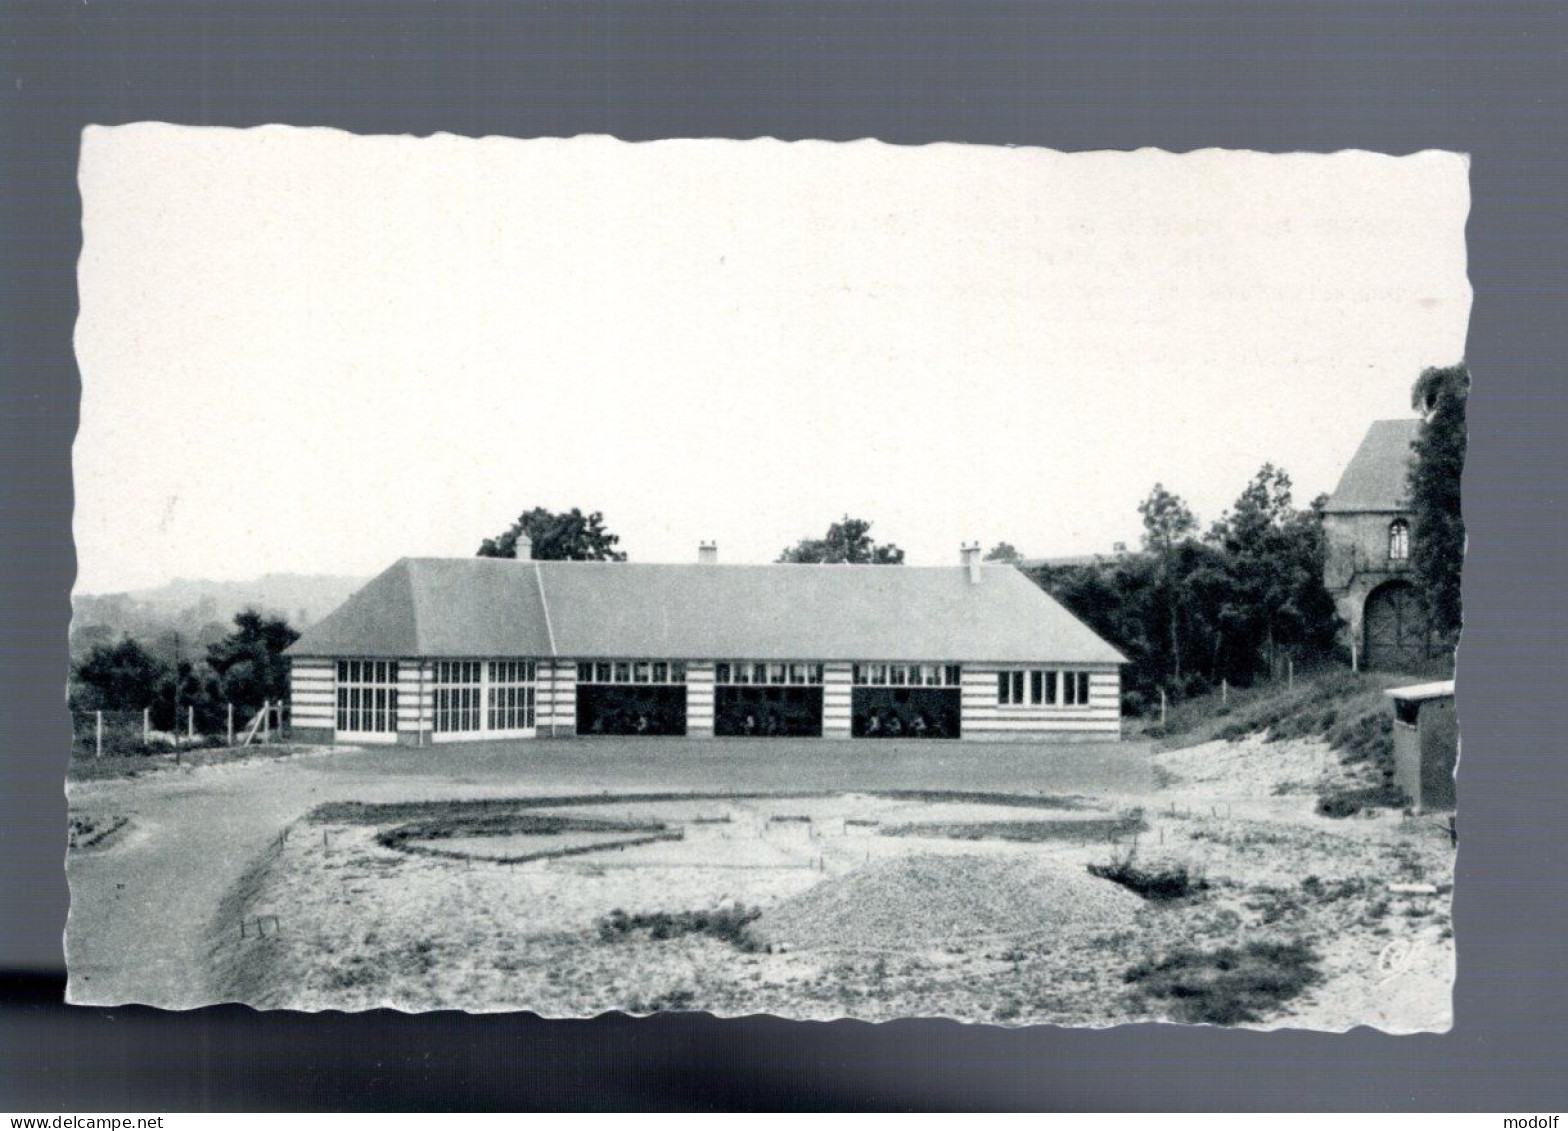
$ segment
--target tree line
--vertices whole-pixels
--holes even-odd
[[[234,616],[234,631],[206,647],[204,655],[163,659],[129,636],[114,643],[97,645],[74,666],[70,702],[72,711],[150,711],[153,728],[171,732],[184,726],[192,710],[198,728],[210,732],[225,725],[229,704],[249,710],[288,697],[288,661],[282,652],[300,636],[285,620],[248,609]]]

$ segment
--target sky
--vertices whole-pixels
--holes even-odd
[[[848,512],[921,565],[957,564],[960,543],[1008,541],[1033,557],[1098,552],[1140,538],[1137,504],[1157,480],[1186,498],[1207,526],[1267,460],[1292,474],[1299,504],[1332,488],[1371,419],[1410,416],[1409,387],[1424,367],[1461,361],[1471,300],[1465,261],[1468,160],[1455,154],[1058,153],[1026,148],[692,140],[392,138],[276,126],[239,130],[140,124],[84,131],[80,175],[84,236],[76,342],[84,392],[75,459],[78,592],[114,592],[182,578],[243,579],[270,572],[374,574],[402,556],[468,556],[528,508],[599,510],[635,561],[694,561],[699,541],[717,541],[721,562],[766,562]]]

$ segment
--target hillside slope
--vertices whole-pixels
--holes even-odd
[[[1172,707],[1163,728],[1157,719],[1142,726],[1142,733],[1155,741],[1157,749],[1180,749],[1219,740],[1234,742],[1260,735],[1266,743],[1307,737],[1322,740],[1338,753],[1344,765],[1358,770],[1358,786],[1326,788],[1319,798],[1319,812],[1329,816],[1347,816],[1366,807],[1403,808],[1407,801],[1393,783],[1393,717],[1385,691],[1408,682],[1408,677],[1380,673],[1336,672],[1298,679],[1292,688],[1280,682],[1197,697]]]

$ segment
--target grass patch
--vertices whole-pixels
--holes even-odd
[[[607,943],[622,942],[644,932],[652,940],[663,941],[694,935],[704,935],[721,940],[749,952],[761,948],[750,932],[750,924],[762,916],[760,908],[748,907],[737,902],[731,906],[705,910],[678,912],[656,912],[631,914],[617,908],[596,922],[600,940]]]
[[[1258,941],[1239,947],[1230,946],[1208,951],[1185,948],[1171,953],[1157,962],[1136,964],[1125,973],[1123,980],[1135,987],[1134,994],[1141,1002],[1158,1001],[1166,1005],[1177,1019],[1189,1023],[1232,1025],[1260,1022],[1321,979],[1315,952],[1300,941],[1285,943]]]
[[[930,789],[926,790],[888,790],[868,791],[869,796],[893,800],[938,803],[950,802],[957,803],[992,804],[1004,806],[1066,810],[1077,810],[1087,807],[1084,799],[1055,795]]]
[[[1391,781],[1386,781],[1378,785],[1361,787],[1339,787],[1327,789],[1319,795],[1315,810],[1321,816],[1336,819],[1342,819],[1354,816],[1364,810],[1383,808],[1401,809],[1409,804],[1408,797]]]
[[[216,746],[181,747],[178,751],[165,747],[150,748],[146,751],[116,755],[107,754],[103,757],[73,755],[67,767],[67,781],[91,781],[138,777],[146,774],[182,768],[227,764],[262,759],[283,758],[320,748],[288,743],[259,743],[244,747],[227,747],[220,744]]]
[[[1030,843],[1057,841],[1113,840],[1133,836],[1147,830],[1147,824],[1140,813],[1113,818],[1081,820],[1065,820],[907,823],[880,829],[884,836],[944,838],[967,841],[996,840]]]
[[[621,821],[598,818],[578,818],[513,810],[509,812],[487,812],[469,815],[449,815],[408,822],[379,832],[374,840],[384,848],[407,853],[457,859],[480,859],[495,863],[513,864],[637,846],[684,837],[683,830],[671,830],[661,823]],[[431,846],[430,842],[457,838],[530,836],[551,837],[566,833],[621,833],[646,834],[604,843],[564,845],[545,842],[536,850],[520,853],[486,855]]]
[[[79,850],[90,849],[100,845],[119,832],[130,822],[126,816],[111,816],[113,817],[71,815],[69,819],[68,848]]]

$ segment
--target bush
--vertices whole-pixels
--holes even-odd
[[[1135,994],[1140,999],[1160,999],[1168,1003],[1177,1019],[1191,1023],[1230,1025],[1259,1022],[1321,979],[1315,953],[1301,941],[1286,943],[1255,941],[1240,947],[1225,947],[1208,952],[1187,948],[1175,951],[1158,962],[1137,964],[1126,972],[1123,980],[1137,987]]]
[[[1147,900],[1161,902],[1181,899],[1207,889],[1206,881],[1192,875],[1185,864],[1160,867],[1138,867],[1130,854],[1126,857],[1112,860],[1109,864],[1089,864],[1086,869],[1092,875],[1118,884]]]
[[[760,949],[749,929],[750,924],[761,916],[760,908],[745,906],[738,902],[729,907],[672,913],[664,911],[632,914],[617,908],[596,922],[601,941],[611,943],[626,940],[639,931],[646,931],[652,939],[662,941],[697,934],[710,936],[729,943],[745,951]]]
[[[1315,811],[1322,816],[1335,819],[1341,819],[1353,816],[1365,809],[1384,808],[1403,809],[1410,803],[1404,792],[1392,783],[1386,781],[1380,785],[1364,787],[1335,789],[1320,795]]]

